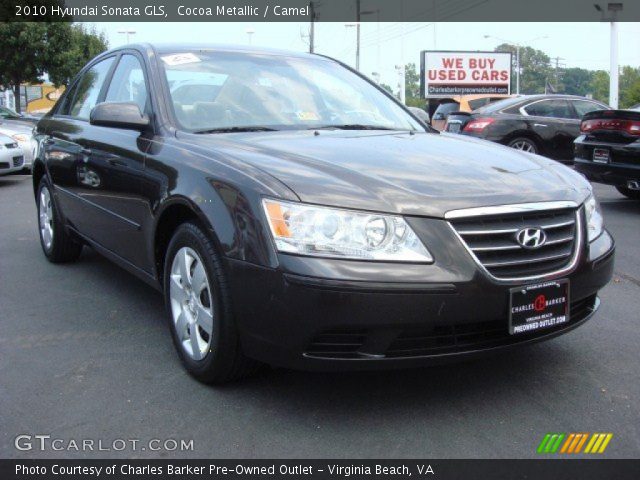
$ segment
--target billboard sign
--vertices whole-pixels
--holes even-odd
[[[421,51],[421,91],[424,97],[446,97],[455,95],[476,94],[510,94],[512,54],[503,52],[437,51]]]

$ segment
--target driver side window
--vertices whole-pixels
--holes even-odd
[[[104,102],[133,102],[137,104],[141,112],[145,112],[148,97],[143,68],[140,62],[136,56],[129,54],[124,54],[120,59],[111,81]]]

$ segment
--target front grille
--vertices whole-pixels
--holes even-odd
[[[478,262],[494,277],[503,279],[520,278],[543,275],[561,270],[570,263],[575,252],[579,231],[577,227],[577,211],[574,207],[555,210],[531,211],[494,215],[467,217],[452,219],[450,223]],[[516,239],[518,232],[524,228],[540,227],[546,234],[546,242],[540,247],[533,249],[527,249],[521,246]]]
[[[16,156],[18,157],[13,157],[12,162],[13,160],[13,167],[18,167],[22,165],[24,161],[24,157],[22,156]]]
[[[10,164],[7,162],[0,162],[0,168],[2,169],[6,169],[10,168]]]
[[[334,330],[322,332],[314,337],[305,351],[305,356],[329,359],[348,359],[369,358],[373,355],[379,358],[404,358],[468,352],[513,344],[565,329],[585,319],[596,308],[596,294],[571,303],[569,321],[558,326],[519,335],[509,335],[508,319],[473,323],[458,323],[446,325],[436,325],[400,330]],[[383,350],[377,349],[382,343],[387,345]]]

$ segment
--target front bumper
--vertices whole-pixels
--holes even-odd
[[[575,328],[592,316],[598,306],[597,291],[609,282],[613,273],[614,243],[607,231],[583,250],[577,267],[564,278],[570,278],[571,320],[563,326],[515,336],[508,334],[509,285],[494,281],[481,271],[461,246],[444,237],[437,251],[446,251],[433,265],[417,265],[350,261],[281,255],[278,269],[271,269],[229,259],[227,263],[237,325],[240,331],[242,348],[248,356],[274,365],[307,370],[354,370],[408,367],[439,363],[455,358],[470,357],[551,338]]]

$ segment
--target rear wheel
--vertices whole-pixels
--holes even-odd
[[[536,154],[540,151],[535,141],[525,137],[518,137],[511,140],[507,145],[512,148],[523,151]]]
[[[626,187],[622,186],[616,186],[617,191],[628,198],[636,200],[640,200],[640,190],[632,190]]]
[[[48,260],[54,263],[58,263],[74,261],[80,256],[82,249],[82,244],[78,242],[65,230],[57,210],[50,186],[46,177],[42,177],[38,189],[36,198],[38,213],[38,220],[40,240],[43,251]]]
[[[169,244],[165,258],[164,275],[165,300],[169,318],[169,323],[175,347],[181,360],[187,371],[200,381],[207,383],[223,383],[237,379],[247,375],[256,369],[257,363],[245,357],[241,350],[234,320],[231,311],[231,300],[221,260],[212,241],[197,224],[188,222],[178,227]]]

